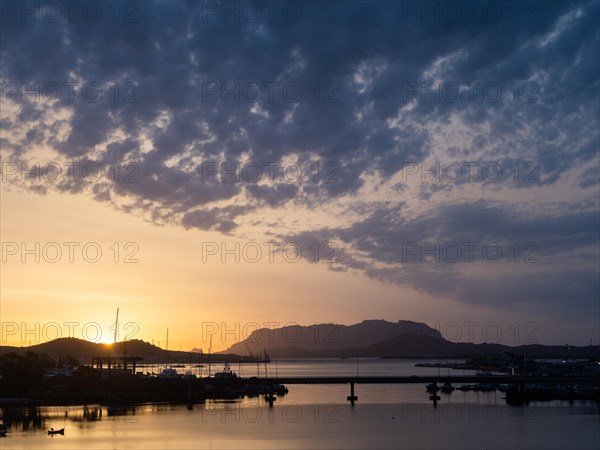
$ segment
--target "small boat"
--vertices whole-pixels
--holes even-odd
[[[436,393],[439,388],[438,389],[437,384],[431,383],[429,383],[426,387],[426,391],[430,393]]]
[[[55,428],[49,428],[51,429],[47,431],[48,435],[55,435],[57,434],[64,435],[64,428],[57,430],[53,429]]]
[[[495,390],[495,386],[493,384],[485,383],[479,383],[474,386],[474,390],[476,391],[487,392],[493,391]]]
[[[179,378],[180,376],[175,369],[171,368],[164,368],[157,376],[161,378]]]
[[[264,386],[262,390],[266,393],[269,394],[269,393],[273,393],[279,396],[283,396],[287,394],[289,392],[287,387],[284,386],[286,385],[280,384],[271,384],[273,385]]]
[[[440,389],[441,392],[449,394],[450,393],[454,391],[455,389],[450,382],[446,382]]]
[[[235,374],[227,363],[226,362],[223,371],[215,373],[214,378],[217,380],[237,380],[238,378],[237,374]]]

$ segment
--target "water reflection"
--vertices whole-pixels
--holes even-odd
[[[373,448],[488,448],[495,443],[501,448],[596,448],[599,441],[597,402],[578,402],[574,405],[553,402],[518,408],[495,402],[447,402],[434,409],[430,403],[360,403],[353,409],[345,402],[326,402],[313,396],[310,404],[284,398],[271,409],[263,399],[231,401],[209,401],[204,404],[187,405],[149,404],[130,406],[99,405],[0,409],[3,421],[9,426],[9,437],[2,440],[2,448],[53,448],[70,449],[93,448],[262,448],[312,448],[316,447]],[[48,436],[47,429],[65,429],[64,435]],[[309,399],[310,390],[301,397]]]
[[[208,400],[204,403],[184,404],[125,404],[40,407],[22,407],[0,408],[0,419],[8,428],[8,436],[0,441],[2,448],[54,448],[79,450],[83,448],[125,448],[138,449],[161,448],[258,448],[262,449],[301,448],[461,448],[542,448],[546,449],[581,448],[600,448],[599,403],[577,401],[572,404],[562,401],[533,403],[525,407],[513,407],[506,404],[501,392],[456,391],[442,396],[437,409],[433,409],[423,384],[379,385],[358,384],[355,389],[359,399],[355,408],[351,408],[346,398],[349,392],[348,385],[290,385],[289,394],[277,398],[272,409],[262,397],[231,400]],[[341,361],[291,361],[278,364],[280,373],[311,375],[346,373],[356,369],[356,362]],[[427,374],[431,368],[414,368],[414,361],[360,361],[359,372],[365,375]],[[51,427],[65,430],[65,434],[52,438],[46,434]],[[462,370],[451,374],[463,375]]]
[[[33,407],[26,407],[21,408],[6,408],[0,409],[2,415],[3,423],[7,426],[10,431],[25,431],[45,429],[45,418],[47,417],[44,413],[43,408]]]
[[[55,428],[57,423],[67,423],[65,422],[79,423],[94,422],[109,418],[113,420],[117,420],[136,415],[136,406],[114,406],[84,405],[82,406],[21,407],[10,407],[0,408],[0,418],[10,431],[15,432],[23,432],[40,430],[47,431],[50,427],[50,422]],[[156,405],[153,407],[157,412],[166,408]]]

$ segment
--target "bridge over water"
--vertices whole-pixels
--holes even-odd
[[[242,392],[266,394],[266,400],[272,405],[279,388],[271,387],[276,384],[293,385],[350,385],[348,400],[352,405],[358,398],[355,394],[355,384],[373,385],[392,384],[418,384],[425,385],[431,383],[437,386],[444,383],[461,384],[512,384],[516,388],[507,392],[507,401],[527,401],[532,392],[524,388],[526,384],[559,385],[588,385],[596,387],[591,389],[549,389],[549,393],[557,392],[568,400],[580,396],[600,400],[595,388],[600,386],[600,376],[551,376],[465,375],[361,376],[346,375],[328,376],[287,376],[239,378],[229,379],[172,377],[147,377],[117,372],[105,377],[56,377],[40,380],[21,379],[17,380],[0,380],[0,407],[15,405],[76,404],[128,402],[133,404],[139,402],[175,402],[200,400],[208,398],[231,398],[226,396]],[[440,399],[434,386],[430,399],[435,403]],[[19,392],[20,398],[14,398],[14,392]]]
[[[321,376],[287,377],[260,378],[256,380],[265,384],[279,383],[284,384],[348,384],[352,383],[359,384],[425,384],[434,382],[443,383],[466,383],[473,384],[480,383],[515,384],[519,383],[536,384],[600,384],[600,377],[590,376],[520,376],[498,375],[474,375],[452,376],[428,375],[421,375],[417,376]]]
[[[355,384],[434,384],[434,391],[430,398],[435,406],[440,398],[437,394],[437,383],[446,383],[487,384],[511,384],[516,386],[517,392],[521,393],[523,385],[528,384],[557,385],[573,385],[577,384],[588,385],[600,385],[600,377],[580,375],[568,376],[523,376],[501,375],[479,375],[457,376],[416,375],[412,376],[321,376],[261,378],[256,381],[263,384],[294,384],[298,385],[319,384],[350,384],[350,395],[346,398],[353,405],[358,398],[355,394],[354,389]],[[270,405],[276,400],[273,394],[265,396]]]

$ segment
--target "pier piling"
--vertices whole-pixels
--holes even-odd
[[[433,401],[433,407],[436,408],[437,408],[437,401],[441,399],[441,397],[437,395],[437,393],[439,389],[437,386],[437,381],[434,381],[433,384],[433,389],[432,395],[428,398]]]
[[[359,400],[358,399],[354,392],[354,388],[355,382],[351,381],[350,384],[350,394],[351,395],[347,396],[347,400],[351,402],[351,406],[354,406],[355,401]]]
[[[274,407],[273,406],[273,404],[276,400],[276,399],[275,395],[271,392],[265,395],[265,399],[268,403],[270,408]]]

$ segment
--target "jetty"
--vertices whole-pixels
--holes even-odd
[[[188,403],[203,402],[209,399],[231,399],[264,395],[271,406],[275,400],[275,395],[285,395],[288,385],[349,385],[349,395],[345,398],[352,406],[358,401],[357,386],[383,384],[434,384],[431,398],[436,405],[438,386],[447,383],[453,384],[510,385],[506,393],[507,404],[523,404],[530,400],[543,399],[583,399],[600,400],[600,377],[587,375],[565,376],[466,375],[462,376],[417,375],[409,376],[320,376],[260,378],[254,377],[247,378],[235,377],[227,379],[211,377],[154,377],[135,375],[120,375],[112,372],[110,376],[93,378],[75,377],[55,377],[32,383],[23,380],[13,387],[20,399],[13,398],[13,404],[48,405],[83,404],[98,403],[103,404],[159,402]],[[578,396],[578,385],[587,387],[586,396]],[[11,399],[0,399],[0,406],[11,406]]]

